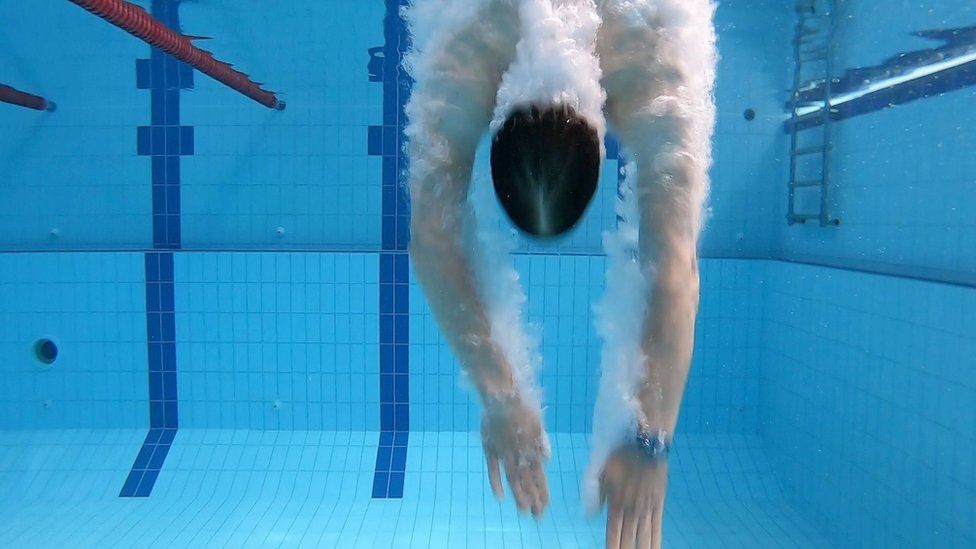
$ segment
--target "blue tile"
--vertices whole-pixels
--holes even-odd
[[[374,474],[374,478],[372,496],[374,498],[384,498],[388,497],[389,491],[390,472],[379,472],[379,471]]]
[[[153,451],[147,466],[146,470],[157,470],[161,469],[169,450],[170,445],[164,445],[158,444],[153,447]]]
[[[146,308],[147,312],[157,313],[161,311],[160,283],[150,282],[146,284]]]
[[[154,155],[162,155],[166,154],[167,144],[167,128],[159,126],[150,126],[150,137],[149,154]],[[168,133],[172,134],[175,132],[170,132]]]
[[[380,344],[391,344],[395,342],[394,337],[395,315],[391,314],[381,314],[379,319],[380,323]]]
[[[394,216],[397,212],[397,201],[400,194],[396,186],[383,186],[382,191],[382,216]]]
[[[406,370],[406,366],[409,362],[409,344],[398,344],[394,346],[393,353],[394,353],[393,364],[400,365],[406,365],[402,368]],[[399,371],[395,373],[405,374],[410,372],[408,371]]]
[[[392,254],[383,254],[379,256],[380,264],[380,283],[395,283],[395,268],[394,270],[395,259]]]
[[[179,155],[182,149],[181,146],[181,128],[173,126],[175,127],[168,127],[162,128],[165,136],[165,145],[162,154],[171,155]]]
[[[162,343],[150,342],[148,345],[148,364],[150,373],[157,371],[161,372],[162,368],[163,356]]]
[[[382,246],[384,250],[388,250],[395,249],[397,241],[396,238],[396,220],[395,216],[385,215],[382,218],[382,226],[381,230],[382,240]]]
[[[163,338],[162,334],[163,334],[162,320],[161,313],[153,312],[147,314],[147,335],[150,342],[161,342]]]
[[[394,291],[394,312],[400,314],[409,314],[409,284],[396,284]]]
[[[161,428],[165,427],[164,420],[164,402],[160,401],[151,401],[149,404],[150,428]]]
[[[394,322],[394,343],[399,344],[409,344],[409,315],[405,314],[396,314],[393,316]]]
[[[166,401],[164,408],[164,416],[163,427],[173,429],[178,428],[179,424],[178,419],[178,412],[177,403],[174,401]]]
[[[395,86],[384,86],[383,101],[383,121],[384,125],[395,125],[397,122],[397,117],[400,107],[398,103],[398,94]]]
[[[404,472],[406,468],[407,448],[406,446],[398,446],[393,448],[392,449],[392,456],[390,470],[394,472]]]
[[[380,403],[380,421],[381,429],[388,430],[395,430],[394,404],[390,403]]]
[[[177,375],[175,371],[165,371],[161,373],[162,377],[161,382],[162,380],[163,398],[166,400],[175,402],[177,399]],[[172,427],[174,426],[168,423],[167,427]],[[172,406],[175,412],[176,407]]]
[[[394,422],[393,427],[395,431],[405,431],[409,430],[409,405],[406,403],[399,403],[399,402],[393,405],[395,409],[394,414]],[[386,406],[385,404],[380,406]]]
[[[394,264],[395,262],[395,268],[394,279],[396,283],[409,284],[410,280],[409,273],[409,258],[407,254],[401,253],[395,255]]]
[[[194,139],[194,130],[192,126],[179,126],[179,136],[180,144],[179,155],[193,155],[195,150]]]
[[[147,59],[136,59],[136,71],[137,89],[149,89],[151,85],[150,61]]]
[[[397,165],[397,159],[394,157],[386,156],[383,158],[382,181],[382,185],[385,187],[393,187],[395,188],[399,186],[399,175]]]
[[[148,497],[150,494],[159,473],[159,470],[154,470],[150,469],[145,471],[135,493],[135,497]]]
[[[392,472],[390,476],[388,498],[403,498],[404,476],[405,476],[403,472]]]
[[[133,470],[146,470],[154,451],[155,445],[144,444],[141,448],[132,467]]]
[[[144,444],[152,446],[160,443],[164,430],[160,428],[150,429],[144,441]]]
[[[180,215],[181,199],[180,192],[178,186],[174,185],[167,185],[166,189],[165,210],[166,213],[172,215]]]
[[[386,125],[382,127],[382,138],[383,156],[396,156],[398,153],[398,143],[399,129],[395,126]]]
[[[394,436],[394,432],[390,431],[381,431],[380,436],[379,446],[393,446],[395,440]]]
[[[149,373],[148,390],[150,401],[162,401],[164,397],[163,390],[163,373],[160,371],[150,371]]]
[[[132,470],[127,477],[120,493],[120,497],[135,497],[139,486],[143,478],[145,471],[141,469],[136,470]]]
[[[160,253],[158,261],[159,267],[159,280],[169,282],[173,281],[174,269],[173,253]]]
[[[380,472],[387,472],[391,470],[391,465],[393,461],[394,448],[387,446],[380,446],[378,449],[375,467],[375,471]]]
[[[394,375],[388,375],[384,377],[393,377],[393,401],[400,403],[409,401],[409,376],[402,374],[396,374]]]
[[[380,374],[380,402],[385,403],[389,403],[396,402],[395,395],[395,380],[396,376],[393,374]]]
[[[139,126],[137,129],[137,154],[141,156],[147,156],[152,154],[151,132],[151,128],[148,126]]]
[[[159,444],[171,444],[175,439],[176,434],[177,430],[173,428],[167,428],[162,430],[159,441]]]
[[[194,87],[194,68],[185,63],[180,63],[179,67],[180,75],[179,87],[183,89],[190,89]]]
[[[384,343],[380,345],[380,373],[394,373],[395,369],[394,367],[396,356],[395,346],[390,342],[388,343]]]
[[[167,312],[165,313],[161,313],[161,337],[164,342],[175,342],[175,318],[173,313]]]
[[[382,155],[383,135],[383,128],[380,126],[368,126],[368,154],[372,156],[377,156]]]
[[[381,313],[387,312],[386,313],[395,311],[395,304],[394,300],[395,292],[393,284],[380,284],[380,294],[379,309]]]
[[[393,445],[400,447],[406,447],[408,443],[409,436],[409,432],[405,431],[398,431],[394,432]]]

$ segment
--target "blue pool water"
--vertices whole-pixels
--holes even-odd
[[[401,131],[409,84],[395,68],[408,40],[397,14],[402,0],[285,0],[268,6],[224,0],[138,2],[167,24],[214,39],[199,43],[281,94],[288,109],[269,111],[66,1],[37,0],[29,5],[0,1],[0,82],[57,101],[55,113],[0,106],[0,547],[599,547],[605,525],[582,514],[579,481],[588,459],[600,353],[591,307],[605,289],[601,232],[614,227],[618,155],[611,137],[598,196],[581,226],[559,243],[520,242],[514,258],[528,297],[528,318],[542,329],[544,416],[554,451],[547,468],[553,503],[540,523],[491,498],[479,437],[480,409],[465,385],[409,268]],[[794,1],[728,0],[718,8],[719,65],[710,216],[701,246],[702,294],[694,359],[673,452],[664,530],[666,547],[975,547],[976,539],[976,147],[976,62],[881,94],[851,101],[831,127],[831,206],[841,225],[786,224],[791,134],[784,131],[793,73]],[[949,46],[957,60],[976,51],[976,9],[966,0],[838,0],[833,74],[870,66],[891,74],[901,54]],[[36,343],[46,338],[58,348],[52,363],[40,359]],[[488,177],[482,157],[475,180]],[[941,30],[942,39],[912,33]]]

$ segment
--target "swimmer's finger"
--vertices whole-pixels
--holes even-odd
[[[649,507],[643,509],[639,503],[647,501],[642,496],[642,483],[636,482],[626,484],[621,490],[622,494],[623,508],[622,512],[623,518],[621,532],[621,547],[625,547],[629,548],[633,547],[636,541],[638,525],[642,514],[646,511],[650,511]]]
[[[653,511],[651,513],[652,535],[650,547],[654,549],[660,549],[662,545],[663,518],[664,500],[663,493],[660,497],[656,497],[653,503],[654,507]]]
[[[531,508],[533,516],[538,520],[541,516],[545,507],[546,494],[547,490],[545,483],[545,479],[538,461],[534,461],[526,468],[525,477],[531,486],[532,503]]]
[[[506,459],[504,464],[506,477],[516,503],[519,510],[523,511],[529,508],[525,491],[521,484],[521,474],[514,459]]]
[[[652,547],[652,542],[654,538],[654,533],[655,525],[653,522],[653,513],[651,509],[646,507],[641,511],[637,532],[637,547],[644,548]]]
[[[497,455],[486,450],[486,457],[488,468],[488,472],[489,480],[492,491],[497,499],[502,500],[504,497],[504,491],[501,478],[500,465],[500,461]]]
[[[538,484],[538,498],[539,508],[538,515],[541,515],[549,503],[550,497],[547,483],[547,479],[542,465],[540,462],[536,461],[533,466],[533,473]]]

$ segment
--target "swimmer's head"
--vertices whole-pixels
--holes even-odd
[[[514,110],[493,138],[491,152],[492,177],[497,196],[508,215],[520,229],[534,236],[556,236],[572,228],[582,216],[596,190],[600,169],[601,153],[598,133],[573,107],[561,105],[525,106]]]

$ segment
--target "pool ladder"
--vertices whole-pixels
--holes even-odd
[[[821,226],[838,225],[840,220],[830,215],[830,185],[831,115],[834,111],[830,103],[832,79],[832,61],[835,18],[834,0],[796,0],[796,11],[798,19],[795,29],[794,46],[795,69],[790,103],[791,115],[787,127],[791,137],[788,223],[792,225],[818,219]],[[801,101],[803,91],[822,85],[822,98],[815,101]],[[800,109],[810,110],[815,109],[806,113],[798,113]]]

